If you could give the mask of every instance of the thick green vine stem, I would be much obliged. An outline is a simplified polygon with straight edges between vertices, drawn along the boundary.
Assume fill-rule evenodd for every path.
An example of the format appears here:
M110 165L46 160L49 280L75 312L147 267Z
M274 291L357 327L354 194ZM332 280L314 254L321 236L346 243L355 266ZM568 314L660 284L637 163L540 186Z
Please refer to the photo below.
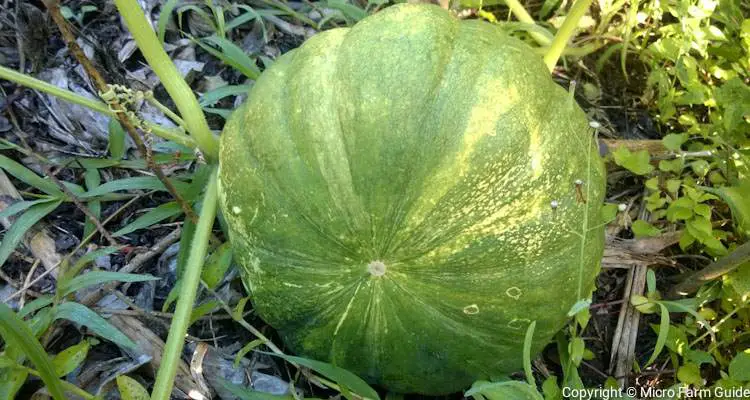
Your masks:
M198 287L200 282L201 272L206 254L209 240L217 211L217 201L218 193L216 168L211 175L200 212L200 216L192 242L189 256L180 283L179 295L164 351L151 398L153 400L169 400L173 385L178 363L181 355Z
M111 117L115 115L114 111L109 108L106 103L90 98L86 97L35 78L18 72L0 65L0 79L4 79L29 88L43 92ZM168 129L156 124L146 122L152 133L160 137L191 148L196 148L197 144L192 138L184 134L181 129Z
M218 141L209 128L202 110L194 94L189 86L184 80L174 64L166 53L151 26L145 16L137 0L115 0L115 3L129 30L146 60L158 77L177 107L189 132L197 142L200 149L208 160L218 160Z
M551 73L554 68L562 53L573 34L580 20L588 9L593 0L576 0L569 13L566 17L562 25L555 36L550 47L544 57L544 61Z

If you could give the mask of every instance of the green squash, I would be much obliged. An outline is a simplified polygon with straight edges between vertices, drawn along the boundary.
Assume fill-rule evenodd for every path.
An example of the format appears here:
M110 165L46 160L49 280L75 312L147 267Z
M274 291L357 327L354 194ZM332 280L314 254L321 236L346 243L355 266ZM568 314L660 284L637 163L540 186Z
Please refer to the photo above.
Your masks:
M290 350L306 357L331 362L393 391L444 394L467 388L477 378L497 378L521 368L523 336L530 321L537 321L532 350L537 353L566 322L571 305L590 295L605 241L599 217L605 186L604 169L586 118L568 92L554 83L540 57L522 42L507 35L500 27L476 20L460 21L438 6L402 4L385 9L349 28L324 31L278 59L257 81L246 103L234 112L221 137L220 196L233 247L258 314L280 333Z

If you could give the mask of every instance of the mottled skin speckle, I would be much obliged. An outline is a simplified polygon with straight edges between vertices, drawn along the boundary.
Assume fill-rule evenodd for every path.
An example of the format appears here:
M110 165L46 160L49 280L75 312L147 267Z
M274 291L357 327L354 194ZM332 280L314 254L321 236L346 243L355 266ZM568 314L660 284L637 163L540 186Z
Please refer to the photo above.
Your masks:
M541 59L524 44L505 35L498 27L479 21L458 21L437 6L404 4L389 8L348 29L336 29L318 34L299 48L279 58L255 85L246 104L235 112L221 137L220 197L235 251L258 313L281 333L290 348L302 355L335 363L393 391L441 394L461 390L479 378L496 378L521 368L523 336L530 321L537 321L533 351L538 351L566 321L566 313L578 299L589 296L604 244L598 216L604 189L603 167L594 147L588 121L568 93L553 82ZM583 179L584 202L576 196L576 179Z

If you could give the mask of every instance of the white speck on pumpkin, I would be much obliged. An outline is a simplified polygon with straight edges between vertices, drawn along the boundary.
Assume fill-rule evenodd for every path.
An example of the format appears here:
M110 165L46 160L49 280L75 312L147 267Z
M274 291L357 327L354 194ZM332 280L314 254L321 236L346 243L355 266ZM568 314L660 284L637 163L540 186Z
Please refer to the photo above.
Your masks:
M520 297L522 293L521 289L515 286L512 286L507 289L505 293L506 293L506 295L516 300L518 300Z
M241 208L237 206L233 206L232 208L232 212L235 214L240 214L242 210L241 209Z
M382 261L376 260L371 262L367 265L367 270L372 276L379 277L383 276L386 272L386 265Z
M479 308L476 304L472 304L463 308L463 312L468 315L474 315L479 313Z
M514 318L508 322L507 327L508 327L515 330L519 330L523 329L525 325L529 324L531 322L529 319L525 318Z

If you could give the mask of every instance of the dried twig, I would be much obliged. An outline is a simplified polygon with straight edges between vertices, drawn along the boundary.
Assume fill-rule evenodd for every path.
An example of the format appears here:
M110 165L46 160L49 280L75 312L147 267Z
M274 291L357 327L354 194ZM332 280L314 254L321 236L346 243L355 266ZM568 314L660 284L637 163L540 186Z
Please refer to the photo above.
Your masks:
M635 357L635 349L638 333L640 318L640 313L630 303L630 298L635 295L642 295L645 289L646 279L648 268L646 263L637 265L628 271L628 276L622 305L613 341L609 370L609 373L622 378L618 378L618 383L620 387L625 387L627 383L627 377L632 368ZM648 220L648 213L644 208L641 209L641 214L639 219Z
M118 121L134 142L138 151L145 157L149 167L175 199L189 219L197 224L198 218L192 208L177 191L175 187L166 176L158 164L154 161L150 151L138 133L135 127L125 114L126 110L115 98L107 102L112 108ZM77 43L74 35L67 21L63 16L59 7L59 0L45 0L44 3L51 15L70 51L82 66L98 91L103 94L109 90L109 86L96 68Z

